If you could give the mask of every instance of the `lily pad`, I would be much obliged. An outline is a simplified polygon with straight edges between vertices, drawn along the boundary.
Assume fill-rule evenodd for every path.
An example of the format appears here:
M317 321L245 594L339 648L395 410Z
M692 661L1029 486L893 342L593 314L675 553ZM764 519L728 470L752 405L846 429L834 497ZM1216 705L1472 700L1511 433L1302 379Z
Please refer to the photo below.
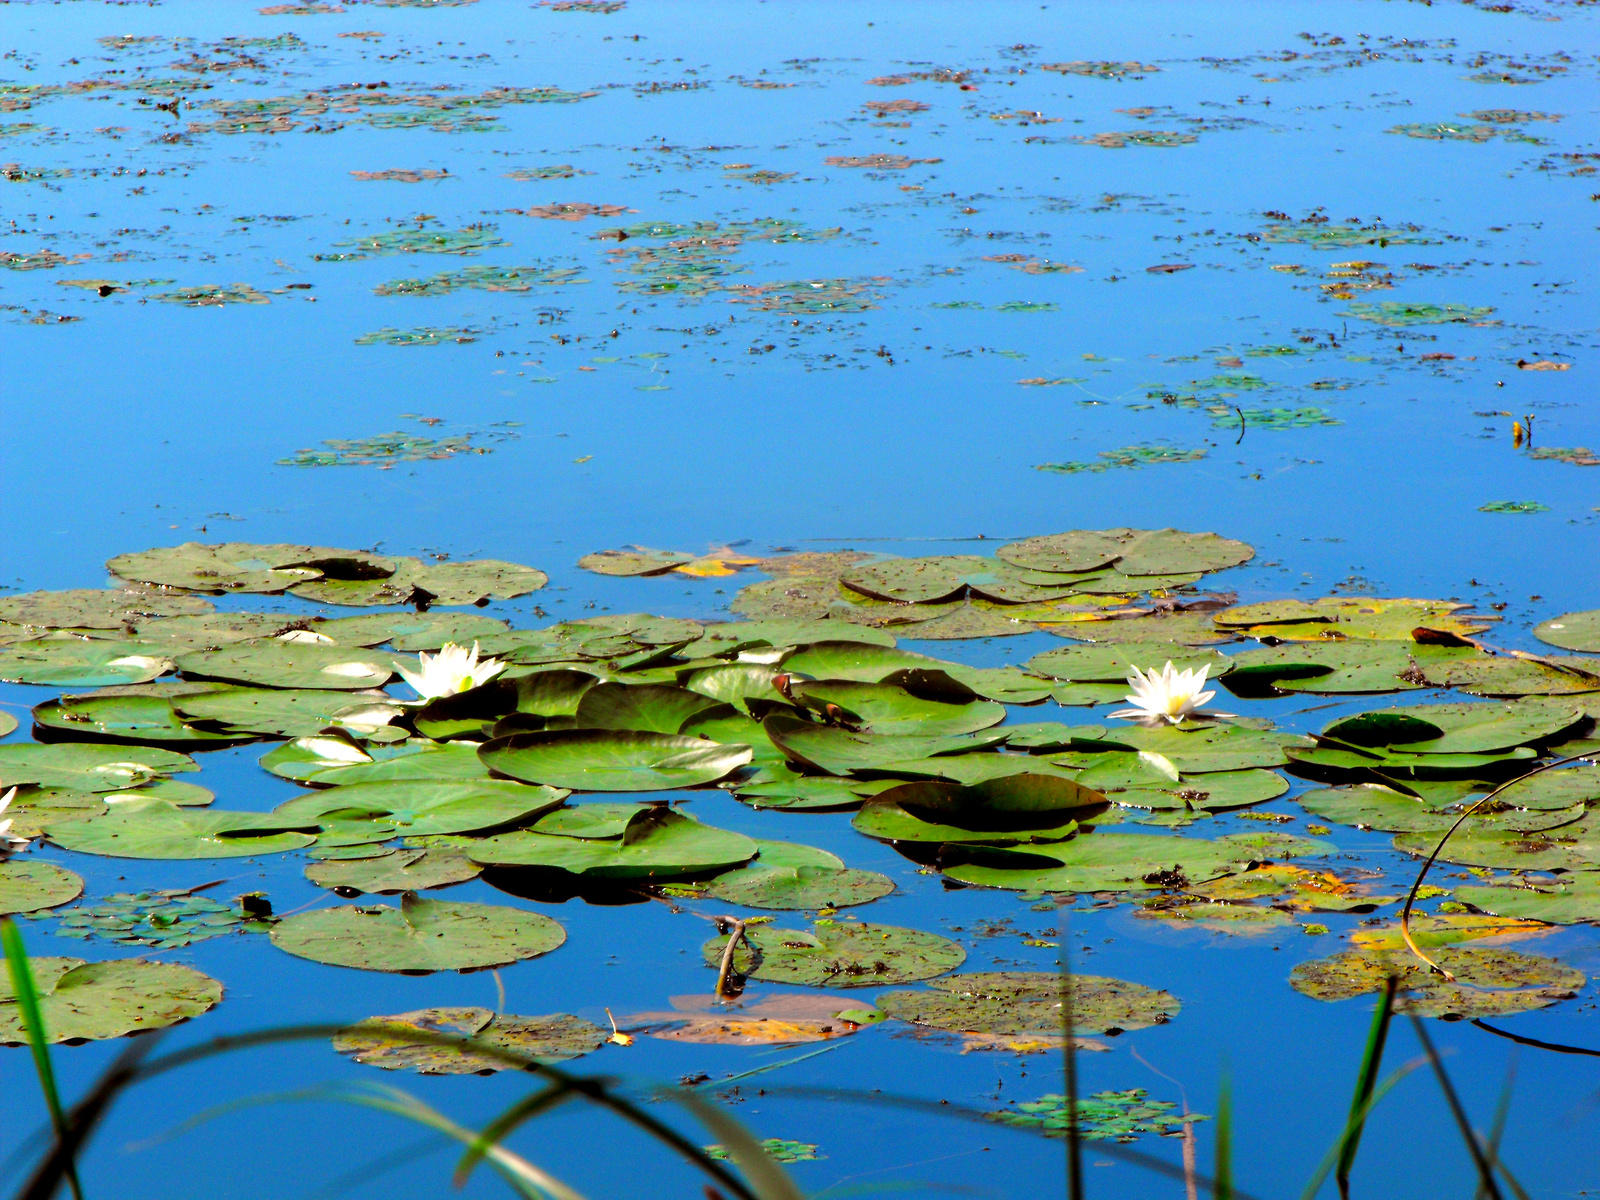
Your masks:
M1389 976L1398 976L1403 990L1396 1000L1397 1010L1425 1016L1467 1019L1507 1015L1542 1008L1572 996L1587 981L1583 973L1549 958L1538 957L1496 947L1445 946L1430 955L1457 978L1453 984L1435 973L1407 950L1352 950L1296 966L1290 974L1290 984L1299 992L1318 1000L1337 1001L1382 991Z
M46 957L30 959L29 965L38 991L41 1017L48 1043L84 1040L103 1040L170 1026L210 1011L223 997L221 983L184 965L132 959L90 963L77 958ZM0 1045L22 1045L28 1041L25 1022L8 975L0 978Z
M915 734L926 736L973 733L999 724L1007 717L1004 705L991 701L955 702L919 695L894 684L828 680L796 682L791 685L791 694L817 711L831 711L830 704L843 711L843 719L872 733L888 735Z
M602 1047L608 1036L600 1027L567 1013L528 1017L500 1014L481 1008L427 1008L392 1016L371 1017L342 1031L332 1039L334 1049L358 1062L388 1070L413 1070L422 1075L486 1074L505 1069L521 1069L517 1057L550 1064L571 1060ZM477 1050L471 1045L417 1039L418 1032L443 1037L463 1037L514 1057L506 1058Z
M1483 754L1551 740L1583 718L1583 711L1576 704L1536 700L1506 702L1455 702L1384 709L1338 720L1323 729L1324 737L1364 747L1389 747L1419 754Z
M967 955L958 944L939 935L893 926L846 922L817 923L809 932L754 925L745 929L745 943L734 950L733 968L746 977L801 986L865 987L912 982L942 975L959 967ZM710 940L701 949L707 964L719 964L727 939L725 935Z
M164 950L180 948L233 932L266 932L270 918L270 906L263 896L242 896L229 905L195 893L197 889L164 889L151 892L111 894L96 904L75 906L58 915L57 935L84 938L100 938L123 945L156 947Z
M1095 975L1062 976L1051 972L1010 971L960 974L931 982L932 990L888 992L877 997L877 1006L891 1017L951 1033L1064 1034L1062 996L1064 982L1071 984L1073 1033L1113 1034L1167 1023L1181 1008L1173 994L1132 982Z
M734 786L734 796L755 808L804 809L837 809L857 806L866 798L897 784L898 780L867 780L800 774L785 765L762 769L749 779Z
M273 774L302 782L329 785L425 780L454 781L490 778L488 769L479 758L476 743L438 743L419 738L397 745L358 745L352 739L330 736L294 738L261 757L260 764Z
M967 575L985 573L993 568L995 562L976 556L939 556L926 558L890 559L850 567L840 577L840 583L871 598L905 603L928 603L957 598L965 592Z
M111 685L143 683L173 670L173 661L159 647L140 641L88 639L73 635L59 634L32 640L15 642L0 648L0 680L56 687L99 687Z
M56 907L77 898L83 892L84 880L74 873L44 860L0 860L0 915L33 912Z
M580 729L634 730L676 735L696 716L720 705L720 701L696 691L665 685L632 685L602 682L585 689L573 714L573 727Z
M1580 612L1567 613L1542 623L1535 627L1533 636L1549 644L1569 650L1583 652L1600 652L1600 610L1589 610Z
M313 827L330 822L377 821L401 834L416 835L469 833L532 819L559 806L568 793L560 789L501 780L486 779L459 781L421 780L349 784L301 795L278 806L271 814L291 828Z
M941 817L931 812L922 813L908 809L889 799L874 796L852 818L852 827L865 835L887 841L928 844L938 846L1007 846L1064 842L1079 832L1078 818L1086 815L1080 810L1071 816L1067 812L1042 813L1030 820L982 815Z
M1473 695L1500 697L1573 695L1600 691L1600 658L1565 656L1535 660L1482 654L1428 663L1423 669L1425 682L1431 686L1454 687Z
M1071 727L1070 754L1050 754L1053 760L1065 766L1087 765L1090 760L1083 755L1130 750L1160 754L1185 775L1281 766L1290 762L1290 748L1304 749L1312 746L1309 738L1228 723L1216 724L1186 722L1183 726Z
M1131 538L1132 530L1079 531L1029 538L1002 546L996 553L998 558L1016 566L1032 570L1066 573L1091 571L1108 566L1119 558Z
M1063 777L1023 771L987 779L965 786L957 782L925 781L903 783L876 794L874 803L893 804L935 818L948 817L958 824L983 826L985 818L1039 817L1076 812L1106 804L1107 797L1091 786Z
M148 618L213 612L213 606L201 597L142 589L75 589L60 591L43 591L0 597L0 621L49 629L123 629Z
M1177 670L1195 669L1204 666L1209 668L1209 678L1213 679L1223 676L1237 660L1217 651L1201 649L1179 649L1170 643L1130 643L1104 645L1068 646L1038 654L1027 661L1029 669L1056 679L1074 682L1097 682L1116 683L1123 691L1133 667L1158 669L1170 660Z
M314 631L330 638L337 644L373 647L386 643L401 651L434 651L449 643L468 645L481 638L508 631L509 627L506 622L476 614L430 612L368 614L315 622L309 627Z
M64 697L35 706L32 718L41 728L87 739L147 743L154 742L169 743L228 744L250 739L252 734L205 729L186 723L167 699L155 696L87 696Z
M280 593L293 585L327 576L343 579L385 578L394 572L394 560L365 552L304 545L233 543L215 545L189 543L123 555L108 560L107 568L120 577L132 581L209 592Z
M1214 812L1241 808L1275 799L1290 790L1288 781L1274 772L1259 769L1183 775L1176 784L1137 784L1124 788L1106 788L1106 799L1118 805L1159 810ZM1101 785L1082 780L1093 787Z
M403 849L374 858L323 861L310 864L306 869L306 876L313 884L338 891L385 894L419 891L467 881L481 873L482 867L460 854L445 850Z
M395 675L395 657L382 653L336 646L298 644L275 639L264 639L178 656L177 667L187 675L276 688L351 690L380 687Z
M107 812L106 796L67 788L43 788L32 785L21 785L17 790L3 817L11 822L10 832L13 836L31 839L42 835L45 826L58 822L89 819Z
M748 992L734 1008L721 996L672 996L672 1011L640 1013L629 1018L630 1024L646 1022L648 1036L687 1043L726 1045L768 1045L823 1041L851 1034L883 1019L882 1014L862 1002L843 1002L835 996L796 993L771 994L754 1001Z
M1439 810L1421 801L1379 784L1360 784L1351 786L1314 790L1297 797L1306 810L1319 818L1337 823L1390 832L1443 833L1454 826L1461 813L1457 811ZM1582 803L1563 809L1491 811L1486 806L1482 816L1471 816L1462 824L1457 837L1479 831L1517 833L1547 830L1570 824L1582 818L1584 811ZM1458 806L1462 811L1470 805L1465 802Z
M198 771L199 767L187 754L153 747L99 745L84 743L41 744L12 743L0 746L0 788L24 783L98 793L142 786L170 773Z
M259 734L289 738L315 735L328 726L337 725L374 733L403 711L384 697L358 698L345 692L316 689L225 687L197 695L181 697L170 703L183 719L223 726L228 732L212 736L237 738L240 734Z
M490 769L513 778L585 791L649 791L696 786L717 781L752 759L752 749L746 745L723 745L691 737L627 730L574 729L526 733L490 740L479 749L480 758Z
M1047 633L1081 642L1110 645L1132 643L1169 643L1173 645L1194 647L1226 643L1237 639L1237 633L1214 625L1208 614L1199 612L1158 612L1145 615L1120 616L1115 619L1093 619L1070 623L1041 623Z
M896 888L892 879L876 872L847 868L835 855L810 847L782 842L758 840L759 856L748 866L725 873L695 889L697 893L732 904L771 910L834 909L864 904L890 894Z
M718 870L747 863L758 851L757 843L744 835L708 826L665 807L643 809L630 817L620 838L589 838L555 835L529 830L490 836L468 847L466 853L475 861L487 866L521 866L563 871L596 879L635 879L668 878Z
M973 735L956 734L924 737L857 732L817 724L781 713L765 718L763 727L774 743L799 767L840 775L855 771L879 768L891 763L985 749L1002 744L1006 734L998 731Z
M1213 841L1184 837L1094 832L1054 846L1034 845L1014 851L985 851L981 860L945 868L949 877L966 883L1025 891L1077 892L1098 891L1136 891L1189 886L1227 873L1240 863L1262 859L1293 857L1300 848L1291 842L1270 849L1220 839Z
M1232 657L1232 669L1225 684L1237 695L1253 697L1281 691L1321 694L1362 694L1424 689L1422 663L1478 656L1474 648L1424 646L1400 641L1347 640L1326 642L1299 641L1244 651Z
M105 815L88 820L74 820L49 825L44 831L53 843L69 850L115 857L145 859L198 859L244 857L303 848L316 840L305 822L286 821L272 814L184 809L161 799L128 800L112 807Z
M1284 641L1336 641L1344 639L1415 641L1414 632L1419 627L1463 637L1475 636L1489 627L1490 620L1474 614L1461 614L1471 606L1455 602L1423 599L1332 596L1310 601L1280 600L1233 607L1212 615L1215 625L1257 638L1273 637Z
M1600 920L1600 875L1592 871L1577 871L1556 879L1537 880L1521 876L1512 883L1488 885L1464 885L1455 889L1454 898L1477 909L1503 917L1533 920L1553 924L1595 923Z
M566 933L558 923L542 914L501 906L422 899L406 893L399 906L344 906L317 910L289 917L275 925L271 933L273 943L290 954L332 965L391 972L423 972L493 968L548 953L563 944Z
M1459 832L1450 838L1438 856L1440 862L1526 871L1573 870L1595 869L1600 863L1600 833L1589 818L1548 830L1524 833L1483 830ZM1442 835L1434 833L1399 833L1393 841L1396 849L1419 856L1432 855Z
M695 556L687 552L655 550L641 547L631 547L625 549L600 551L583 556L576 564L581 568L605 575L626 577L655 575L670 572L680 565L692 561Z

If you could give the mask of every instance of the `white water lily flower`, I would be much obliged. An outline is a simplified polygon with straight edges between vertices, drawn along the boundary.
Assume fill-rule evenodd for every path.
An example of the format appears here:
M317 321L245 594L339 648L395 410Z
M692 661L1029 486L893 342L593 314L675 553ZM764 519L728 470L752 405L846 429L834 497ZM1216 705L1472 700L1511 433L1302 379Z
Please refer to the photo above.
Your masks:
M1214 697L1216 691L1202 691L1210 665L1176 672L1170 659L1159 673L1153 668L1146 672L1134 665L1127 680L1132 692L1125 697L1134 707L1113 712L1112 717L1136 720L1146 724L1181 723Z
M505 670L507 664L493 658L480 659L478 643L474 642L470 651L453 643L447 643L435 654L419 654L420 671L414 672L398 666L399 673L423 700L458 694L488 682Z
M28 845L30 839L12 836L10 833L13 823L11 819L0 820L0 854L4 854L11 849ZM18 793L18 787L13 787L0 798L0 813L4 812Z

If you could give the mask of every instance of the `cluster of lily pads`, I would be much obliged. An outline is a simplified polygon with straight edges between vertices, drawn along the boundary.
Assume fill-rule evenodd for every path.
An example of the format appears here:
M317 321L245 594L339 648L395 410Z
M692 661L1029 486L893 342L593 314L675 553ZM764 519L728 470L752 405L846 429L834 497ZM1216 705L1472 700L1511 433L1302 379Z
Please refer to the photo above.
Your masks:
M714 828L684 810L700 789L719 788L756 809L850 812L853 826L956 886L1135 903L1140 917L1238 932L1289 925L1308 912L1372 912L1398 900L1322 865L1333 844L1269 828L1205 838L1169 832L1285 796L1290 774L1323 784L1298 800L1315 821L1395 833L1395 848L1424 855L1465 816L1441 859L1488 870L1411 928L1448 961L1454 980L1426 972L1389 926L1357 935L1351 950L1295 969L1293 986L1324 1000L1361 994L1405 973L1413 1012L1480 1016L1535 1008L1573 994L1583 974L1551 959L1458 943L1600 918L1600 768L1587 763L1520 777L1539 766L1600 751L1600 613L1566 614L1536 630L1559 654L1501 653L1481 639L1494 622L1447 601L1342 597L1243 604L1193 590L1204 574L1249 560L1251 547L1210 534L1112 529L1024 539L984 556L910 558L841 554L709 558L642 550L589 556L584 564L613 574L724 573L754 565L775 577L744 589L732 606L753 619L715 623L640 614L602 615L525 630L479 613L430 611L535 591L544 573L506 562L440 563L310 546L193 543L111 559L123 587L0 597L0 678L73 690L33 707L35 741L0 744L3 842L130 859L199 860L304 851L308 880L345 898L398 893L398 904L359 902L277 917L264 896L221 902L188 889L113 895L60 916L68 935L169 948L229 932L264 933L279 950L321 963L380 971L476 970L540 956L565 941L560 923L524 908L426 898L424 892L476 879L533 901L645 894L815 916L801 929L750 918L706 941L702 955L718 975L813 987L930 986L878 995L875 1006L780 996L741 1012L642 1014L640 1029L685 1040L816 1041L889 1018L1018 1050L1060 1044L1060 979L1047 972L956 973L966 953L948 937L839 915L894 892L894 881L817 848ZM1381 694L1451 686L1489 699L1377 709L1299 736L1260 719L1193 712L1204 696L1118 724L1013 721L1012 706L1089 706L1120 699L1135 668L1161 665L1218 679L1237 696ZM54 1039L114 1036L199 1015L220 998L220 985L185 966L36 959ZM431 1036L451 1029L553 1060L587 1052L608 1040L580 1018L437 1009L372 1019L340 1040L339 1050L378 1066L448 1072L498 1069L505 1061ZM191 752L274 739L260 766L305 790L266 813L212 807L213 793L178 777L200 769ZM1128 981L1078 975L1072 1007L1080 1034L1161 1025L1179 1012L1171 994ZM924 639L1043 629L1072 641L1015 667L977 668L901 648L890 628ZM0 861L0 913L44 914L80 897L84 881L57 864L18 855ZM336 618L214 611L207 593L291 593L327 603L415 607ZM0 991L0 1042L22 1040L16 1004ZM416 698L385 690L399 675Z

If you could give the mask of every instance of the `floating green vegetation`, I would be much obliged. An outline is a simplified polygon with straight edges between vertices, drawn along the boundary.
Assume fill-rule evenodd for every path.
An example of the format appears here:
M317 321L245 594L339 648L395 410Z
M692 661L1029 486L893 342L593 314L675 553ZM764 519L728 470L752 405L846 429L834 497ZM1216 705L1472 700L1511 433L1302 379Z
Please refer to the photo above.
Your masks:
M71 265L85 260L92 256L85 254L67 256L51 250L43 250L28 254L5 251L0 251L0 266L13 270L53 269L65 265Z
M1146 130L1116 131L1074 136L1071 140L1078 143L1109 148L1125 148L1129 146L1157 148L1168 148L1196 143L1199 139L1197 134L1174 131Z
M568 163L535 168L519 168L506 173L504 177L519 181L538 181L550 179L566 179L581 175L588 175L593 173L578 169Z
M1362 302L1352 303L1345 311L1345 315L1387 326L1401 327L1418 325L1452 323L1479 325L1497 324L1483 319L1496 310L1490 306L1473 306L1454 304L1411 303L1396 301L1385 301L1373 303Z
M1114 468L1137 467L1161 463L1173 463L1197 461L1206 457L1208 452L1200 448L1188 450L1156 443L1140 443L1113 450L1099 452L1095 460L1037 464L1035 469L1054 473L1071 474L1090 472L1102 472Z
M1060 311L1060 305L1052 302L1008 301L995 306L996 311L1011 313L1039 313Z
M395 431L355 440L327 440L323 442L324 449L301 449L291 456L277 461L277 465L307 467L374 465L386 468L403 463L447 459L466 454L488 454L493 452L492 446L474 444L474 438L492 437L496 441L514 440L519 435L509 430L500 430L488 435L472 432L438 438ZM422 342L390 342L386 344L437 344Z
M236 304L270 304L269 297L247 284L237 283L230 285L198 285L155 294L152 298L162 302L178 304L194 307Z
M55 179L70 177L73 173L72 169L60 168L27 168L18 163L0 164L0 176L10 182L43 182Z
M340 262L405 253L449 254L470 256L492 247L507 245L505 240L497 235L495 225L477 224L459 230L451 231L421 229L392 231L336 243L354 249L337 253L313 255L316 261Z
M733 301L746 304L761 311L798 315L819 315L860 312L875 308L880 295L871 289L888 281L886 277L872 277L865 280L835 279L804 280L755 285L739 285L726 289Z
M182 965L130 959L91 963L67 957L35 957L28 960L38 996L39 1013L50 1043L111 1039L163 1028L203 1015L222 1000L223 987L217 980ZM22 1004L8 979L0 988L0 1045L23 1045L29 1041Z
M539 287L587 282L576 278L579 269L541 266L501 267L474 265L419 279L392 280L373 289L378 296L442 296L460 289L479 289L492 292L528 293Z
M626 0L540 0L538 7L547 7L556 12L578 12L602 15L610 15L621 11L626 8Z
M1600 465L1600 457L1592 450L1582 447L1565 448L1549 447L1541 447L1528 450L1528 457L1535 460L1556 461L1581 466L1593 466Z
M1038 69L1066 74L1104 79L1138 78L1146 74L1159 72L1161 68L1154 64L1144 64L1134 61L1119 62L1107 61L1071 61L1038 64Z
M58 937L99 938L125 945L150 946L162 949L179 948L232 932L266 932L271 924L271 906L262 895L244 896L228 905L194 893L193 889L163 889L148 892L111 894L101 903L64 910L55 915L59 919Z
M758 1143L766 1155L780 1163L789 1164L805 1161L817 1161L827 1157L818 1153L819 1145L777 1138L765 1138ZM719 1143L703 1147L707 1155L714 1159L725 1161L730 1158L729 1151ZM567 2L578 2L578 0L567 0Z
M30 122L18 122L16 123L0 123L0 138L26 136L49 131L49 127Z
M796 177L796 172L782 172L766 169L744 171L732 170L728 171L728 177L758 184L767 185L787 181Z
M1549 507L1536 501L1519 501L1503 500L1492 502L1479 507L1479 511L1491 513L1533 514L1551 511Z
M353 170L349 173L359 181L383 181L416 182L449 178L450 174L447 170L421 169L389 169L377 171L365 171Z
M1221 427L1243 421L1246 427L1276 431L1342 424L1339 420L1320 407L1309 406L1297 408L1285 407L1235 409L1212 407L1207 410L1214 416L1214 425Z
M643 278L620 281L616 286L619 291L649 295L673 295L696 298L723 290L728 286L721 281L730 274L748 272L748 268L716 253L706 244L693 243L660 248L648 247L612 251L613 264L628 260L626 270Z
M465 327L418 327L407 330L386 327L353 339L356 345L427 346L476 342L483 330Z
M1168 1137L1180 1136L1191 1123L1209 1120L1207 1115L1179 1111L1175 1103L1150 1100L1144 1088L1134 1088L1123 1091L1103 1091L1078 1101L1075 1114L1079 1135L1086 1140L1113 1140L1123 1143L1134 1142L1139 1134L1155 1134ZM1015 1103L1009 1108L988 1114L992 1120L1018 1127L1032 1129L1052 1137L1065 1138L1073 1116L1065 1095L1048 1094L1036 1101Z
M915 158L897 154L880 153L864 156L831 156L824 159L826 165L849 168L860 168L878 170L903 170L918 164L936 164L942 162L942 158Z
M1392 127L1386 132L1406 135L1410 137L1431 140L1462 140L1482 143L1492 139L1505 131L1497 124L1466 124L1450 122L1403 124Z
M1304 244L1316 249L1337 249L1368 245L1383 247L1393 244L1435 244L1438 239L1425 236L1420 227L1413 225L1390 227L1352 223L1335 224L1323 217L1300 222L1270 225L1258 235L1246 235L1269 243L1288 244Z
M1486 122L1497 125L1514 125L1537 121L1559 122L1562 118L1560 114L1550 114L1541 112L1499 108L1493 109L1478 110L1463 114L1458 114L1482 122Z

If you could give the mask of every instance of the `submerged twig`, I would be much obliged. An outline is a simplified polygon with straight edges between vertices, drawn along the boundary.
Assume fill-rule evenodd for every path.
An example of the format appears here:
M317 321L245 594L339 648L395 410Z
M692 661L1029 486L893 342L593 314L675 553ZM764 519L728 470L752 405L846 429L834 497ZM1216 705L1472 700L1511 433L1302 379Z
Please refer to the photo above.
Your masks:
M1517 1044L1554 1052L1586 1056L1600 1057L1600 1050L1548 1042L1513 1033L1493 1027L1481 1019L1473 1019L1470 1023L1474 1026L1492 1034L1512 1041Z
M1449 839L1472 814L1513 785L1548 770L1594 756L1591 752L1586 754L1571 755L1539 766L1500 785L1466 809L1445 833L1425 862L1410 890L1401 914L1400 931L1407 948L1433 971L1452 983L1455 979L1454 974L1441 967L1418 947L1410 932L1410 919L1416 899L1427 873L1442 852Z
M721 917L716 919L719 926L724 928L729 937L721 958L715 990L715 994L718 999L729 999L726 986L732 970L734 955L738 944L745 939L745 920L729 917Z

